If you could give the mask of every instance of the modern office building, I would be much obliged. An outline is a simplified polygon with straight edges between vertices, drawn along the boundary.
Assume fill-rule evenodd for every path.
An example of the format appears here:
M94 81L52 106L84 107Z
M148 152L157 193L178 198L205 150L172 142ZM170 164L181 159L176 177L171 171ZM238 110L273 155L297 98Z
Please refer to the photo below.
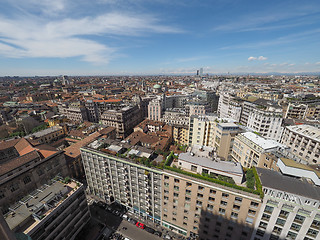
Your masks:
M24 196L21 200L10 206L10 210L4 217L10 229L16 233L22 233L27 235L33 240L38 240L43 239L47 240L60 239L68 239L73 240L82 228L90 219L90 215L83 185L76 181L65 182L57 180L53 180L35 190L28 195Z
M297 125L295 126L289 126L285 127L283 135L281 139L281 143L291 148L293 154L294 154L301 158L310 164L320 164L320 129L316 127L308 125Z
M263 187L264 196L260 210L258 214L254 232L253 233L251 240L283 239L310 240L320 239L319 228L320 230L320 188L313 184L298 178L293 175L289 176L269 169L257 168L257 171ZM303 169L296 168L296 173Z

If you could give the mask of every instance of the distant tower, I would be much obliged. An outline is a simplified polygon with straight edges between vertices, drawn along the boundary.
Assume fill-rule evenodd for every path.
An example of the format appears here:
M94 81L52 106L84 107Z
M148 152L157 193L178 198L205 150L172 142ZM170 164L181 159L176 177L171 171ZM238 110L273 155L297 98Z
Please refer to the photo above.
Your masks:
M200 68L200 76L204 75L203 74L203 68Z
M199 76L199 70L197 70L197 74L195 75Z

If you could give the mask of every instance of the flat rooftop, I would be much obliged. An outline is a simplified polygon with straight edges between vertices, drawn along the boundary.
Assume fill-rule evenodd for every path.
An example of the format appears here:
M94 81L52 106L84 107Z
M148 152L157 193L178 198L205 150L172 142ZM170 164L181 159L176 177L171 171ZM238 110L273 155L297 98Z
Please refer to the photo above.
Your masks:
M287 128L291 131L304 136L308 138L310 138L316 141L320 142L320 129L316 127L309 125L297 125L293 126L288 126Z
M179 160L185 161L191 163L204 167L230 173L239 175L243 175L241 164L239 163L224 161L214 161L212 157L212 159L206 157L196 156L192 156L190 152L186 152L188 153L181 153L179 156Z
M283 175L282 173L267 169L261 168L256 168L261 181L263 187L266 187L275 189L294 194L301 196L303 196L317 200L319 200L320 198L320 187L318 187L305 181L300 180L296 178Z
M30 138L32 137L39 138L46 135L57 131L62 130L62 127L58 126L54 126L40 131L38 132L33 133L27 136L24 137L26 138Z
M50 184L44 184L39 188L23 198L20 201L9 207L10 211L5 215L5 219L10 228L14 231L17 230L20 232L28 233L32 229L54 210L58 206L64 201L64 197L66 198L72 194L72 190L78 185L74 182L71 182L67 184L55 180L51 180Z
M271 149L279 147L283 147L285 146L277 142L278 141L270 140L266 139L252 132L246 132L239 135L241 135L248 139L259 146L260 147L265 150Z

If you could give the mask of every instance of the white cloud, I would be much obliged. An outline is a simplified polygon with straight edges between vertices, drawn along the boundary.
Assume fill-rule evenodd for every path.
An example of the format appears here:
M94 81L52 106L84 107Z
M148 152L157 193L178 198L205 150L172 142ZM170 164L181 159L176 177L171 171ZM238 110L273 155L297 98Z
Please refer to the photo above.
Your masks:
M320 65L320 62L317 62L314 64L319 65Z
M263 61L268 59L267 58L263 56L259 56L258 59L259 61Z
M252 61L257 60L257 58L252 56L248 58L248 61Z
M110 47L103 43L92 40L92 36L128 35L132 36L140 35L147 32L162 33L180 33L181 30L165 25L159 24L157 19L149 15L140 15L126 14L114 12L94 17L86 17L78 19L64 19L56 21L41 21L30 18L10 20L0 16L0 55L16 58L36 57L53 58L81 57L82 60L94 63L106 63L112 58L113 54L117 49L114 47ZM91 39L87 39L89 35Z
M250 56L248 59L248 61L257 61L255 60L259 61L262 61L267 60L267 57L262 56L256 57Z

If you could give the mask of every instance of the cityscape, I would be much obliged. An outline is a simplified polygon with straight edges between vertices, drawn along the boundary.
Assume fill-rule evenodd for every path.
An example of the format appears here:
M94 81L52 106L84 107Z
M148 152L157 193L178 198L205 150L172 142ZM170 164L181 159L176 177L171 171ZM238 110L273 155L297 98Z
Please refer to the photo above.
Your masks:
M229 240L320 240L320 57L319 37L320 1L283 1L255 2L250 0L232 1L103 0L94 2L65 0L49 1L3 1L0 17L0 240Z

